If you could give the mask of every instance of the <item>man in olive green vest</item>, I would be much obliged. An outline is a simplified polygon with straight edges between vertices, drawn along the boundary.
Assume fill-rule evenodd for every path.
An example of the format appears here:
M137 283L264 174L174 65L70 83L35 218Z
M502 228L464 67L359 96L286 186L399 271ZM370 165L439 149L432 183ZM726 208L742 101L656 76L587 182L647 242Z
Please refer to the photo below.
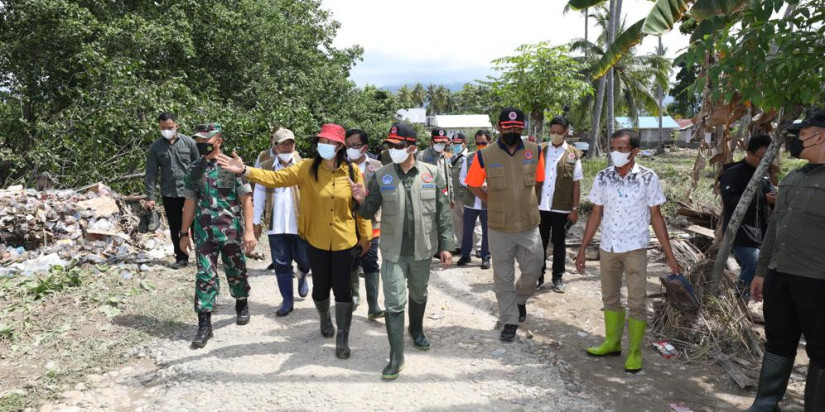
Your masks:
M550 142L543 145L542 150L545 161L545 180L538 195L541 221L539 227L544 253L544 261L537 288L542 286L546 269L546 250L552 234L553 250L552 279L552 290L561 294L566 290L562 278L565 271L567 226L577 223L580 198L580 182L583 178L580 150L564 142L570 127L566 118L556 116L549 122Z
M383 260L381 267L386 311L386 325L390 346L390 361L381 374L383 379L396 379L404 364L404 344L403 339L404 311L407 304L407 290L409 290L409 332L417 349L428 350L431 344L423 331L423 321L427 300L427 289L430 272L431 258L438 250L443 267L451 266L454 245L452 221L447 192L447 177L437 167L416 160L414 155L417 136L411 126L404 124L394 124L388 133L387 141L393 164L382 166L369 181L367 192L361 184L352 184L353 197L360 204L358 212L363 218L371 219L380 207L382 214L380 250Z
M454 231L456 239L456 250L452 253L456 255L461 253L463 234L463 218L464 214L463 199L467 188L461 183L460 178L461 164L462 166L468 153L467 151L466 136L462 133L455 133L451 139L453 156L450 160L451 173L450 177L453 189L453 198L451 203Z
M536 290L535 286L540 273L543 257L538 227L540 220L536 194L537 186L544 182L544 162L542 152L536 144L522 139L521 134L525 126L523 111L513 108L505 108L500 115L498 126L502 136L496 143L476 152L476 157L467 175L465 182L469 190L487 204L489 240L493 263L495 289L503 328L499 339L508 343L515 340L518 323L526 320L526 301ZM521 273L520 278L516 282L514 265L517 260ZM483 189L486 180L487 187Z

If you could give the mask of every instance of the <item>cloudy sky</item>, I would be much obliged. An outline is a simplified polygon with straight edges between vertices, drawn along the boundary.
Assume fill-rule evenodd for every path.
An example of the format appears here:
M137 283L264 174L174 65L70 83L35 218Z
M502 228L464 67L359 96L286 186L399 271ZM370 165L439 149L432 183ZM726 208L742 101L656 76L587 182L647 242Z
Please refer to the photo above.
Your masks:
M359 85L389 86L416 82L441 84L470 82L490 75L490 61L496 58L511 55L519 45L549 40L554 44L562 44L584 35L584 16L579 12L562 13L565 1L561 0L404 0L322 0L322 6L333 12L333 18L342 24L334 45L342 47L358 44L365 48L364 59L352 70L352 79ZM625 0L622 12L629 26L646 15L654 3L646 0ZM662 38L670 57L676 56L687 44L687 37L675 30ZM652 52L657 42L656 38L647 38L640 47L641 53ZM592 27L590 37L596 36Z

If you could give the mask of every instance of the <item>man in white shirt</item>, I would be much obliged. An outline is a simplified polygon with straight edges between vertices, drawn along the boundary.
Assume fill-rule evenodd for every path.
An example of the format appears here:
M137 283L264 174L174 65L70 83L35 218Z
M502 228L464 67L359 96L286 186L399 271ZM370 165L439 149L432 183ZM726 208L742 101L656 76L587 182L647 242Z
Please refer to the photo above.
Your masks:
M491 256L489 249L487 226L487 212L486 205L469 190L466 190L466 177L469 169L475 159L477 150L466 155L461 163L458 183L465 188L461 199L456 199L455 208L463 207L462 222L463 228L462 232L461 257L456 265L461 267L466 266L471 260L470 254L474 244L473 239L474 231L477 221L481 221L481 248L480 253L482 260L481 269L488 269L492 266L490 262ZM490 133L485 130L478 130L474 137L476 149L480 150L487 146L491 140Z
M267 228L272 259L279 289L283 299L281 306L276 312L276 316L285 316L292 312L294 301L293 273L292 262L295 261L299 271L299 297L306 297L309 289L306 277L309 270L309 265L305 241L298 236L299 191L297 187L267 188L262 185L256 185L253 196L254 214L253 221L256 238L260 237L263 227ZM254 167L276 171L297 165L302 160L295 150L295 140L293 132L285 128L279 128L271 136L272 149L261 152Z
M635 158L639 151L640 141L638 136L632 129L619 129L610 138L612 166L599 172L595 178L589 198L593 204L576 261L577 270L583 274L585 270L585 251L603 219L600 250L600 270L603 307L605 319L605 341L598 347L587 348L587 353L593 356L621 355L621 342L625 321L625 311L620 302L622 275L626 276L630 314L627 319L628 329L629 353L625 363L625 371L635 374L642 369L641 346L646 327L646 284L647 248L650 242L649 225L652 225L671 270L676 274L680 274L681 270L672 251L665 221L659 208L666 200L658 177L654 171L635 163Z
M580 151L565 141L569 128L569 123L565 118L556 116L549 122L550 142L543 145L545 164L545 180L538 195L541 220L539 227L544 253L544 262L538 282L537 288L541 288L547 267L547 258L546 249L551 238L553 243L552 290L561 294L566 290L561 276L565 273L567 221L574 225L577 221L580 198L580 182L583 178L582 164L580 160L582 155Z

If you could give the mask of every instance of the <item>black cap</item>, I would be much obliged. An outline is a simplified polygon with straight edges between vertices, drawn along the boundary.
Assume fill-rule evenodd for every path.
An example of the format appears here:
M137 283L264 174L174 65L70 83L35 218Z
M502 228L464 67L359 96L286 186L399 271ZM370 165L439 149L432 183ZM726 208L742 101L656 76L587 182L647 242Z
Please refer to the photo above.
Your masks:
M502 110L499 117L499 122L500 126L505 127L517 127L524 128L525 124L525 118L524 114L520 109L509 107Z
M825 110L817 110L812 112L800 123L794 123L787 127L787 131L792 134L797 134L802 129L810 127L816 127L825 128Z
M438 127L436 127L432 129L431 136L433 141L438 142L449 142L449 138L446 131L442 128Z
M451 142L454 143L465 143L466 141L466 136L462 133L455 133L452 137Z
M394 123L391 127L387 137L386 141L391 141L391 143L398 143L403 141L413 143L415 143L417 139L417 136L415 131L411 125L400 123Z

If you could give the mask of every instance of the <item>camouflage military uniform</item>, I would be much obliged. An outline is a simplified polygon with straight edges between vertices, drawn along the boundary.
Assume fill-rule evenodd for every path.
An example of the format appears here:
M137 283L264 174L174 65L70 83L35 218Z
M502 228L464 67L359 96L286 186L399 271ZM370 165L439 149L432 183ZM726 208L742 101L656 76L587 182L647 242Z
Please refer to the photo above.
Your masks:
M243 250L243 224L240 199L244 195L251 193L251 186L232 173L222 169L214 162L201 158L191 164L184 182L185 188L185 197L195 200L196 206L193 230L197 264L196 287L194 302L196 312L211 312L218 292L219 282L217 272L217 260L220 253L232 297L236 299L247 297L250 289L246 266L246 259Z

